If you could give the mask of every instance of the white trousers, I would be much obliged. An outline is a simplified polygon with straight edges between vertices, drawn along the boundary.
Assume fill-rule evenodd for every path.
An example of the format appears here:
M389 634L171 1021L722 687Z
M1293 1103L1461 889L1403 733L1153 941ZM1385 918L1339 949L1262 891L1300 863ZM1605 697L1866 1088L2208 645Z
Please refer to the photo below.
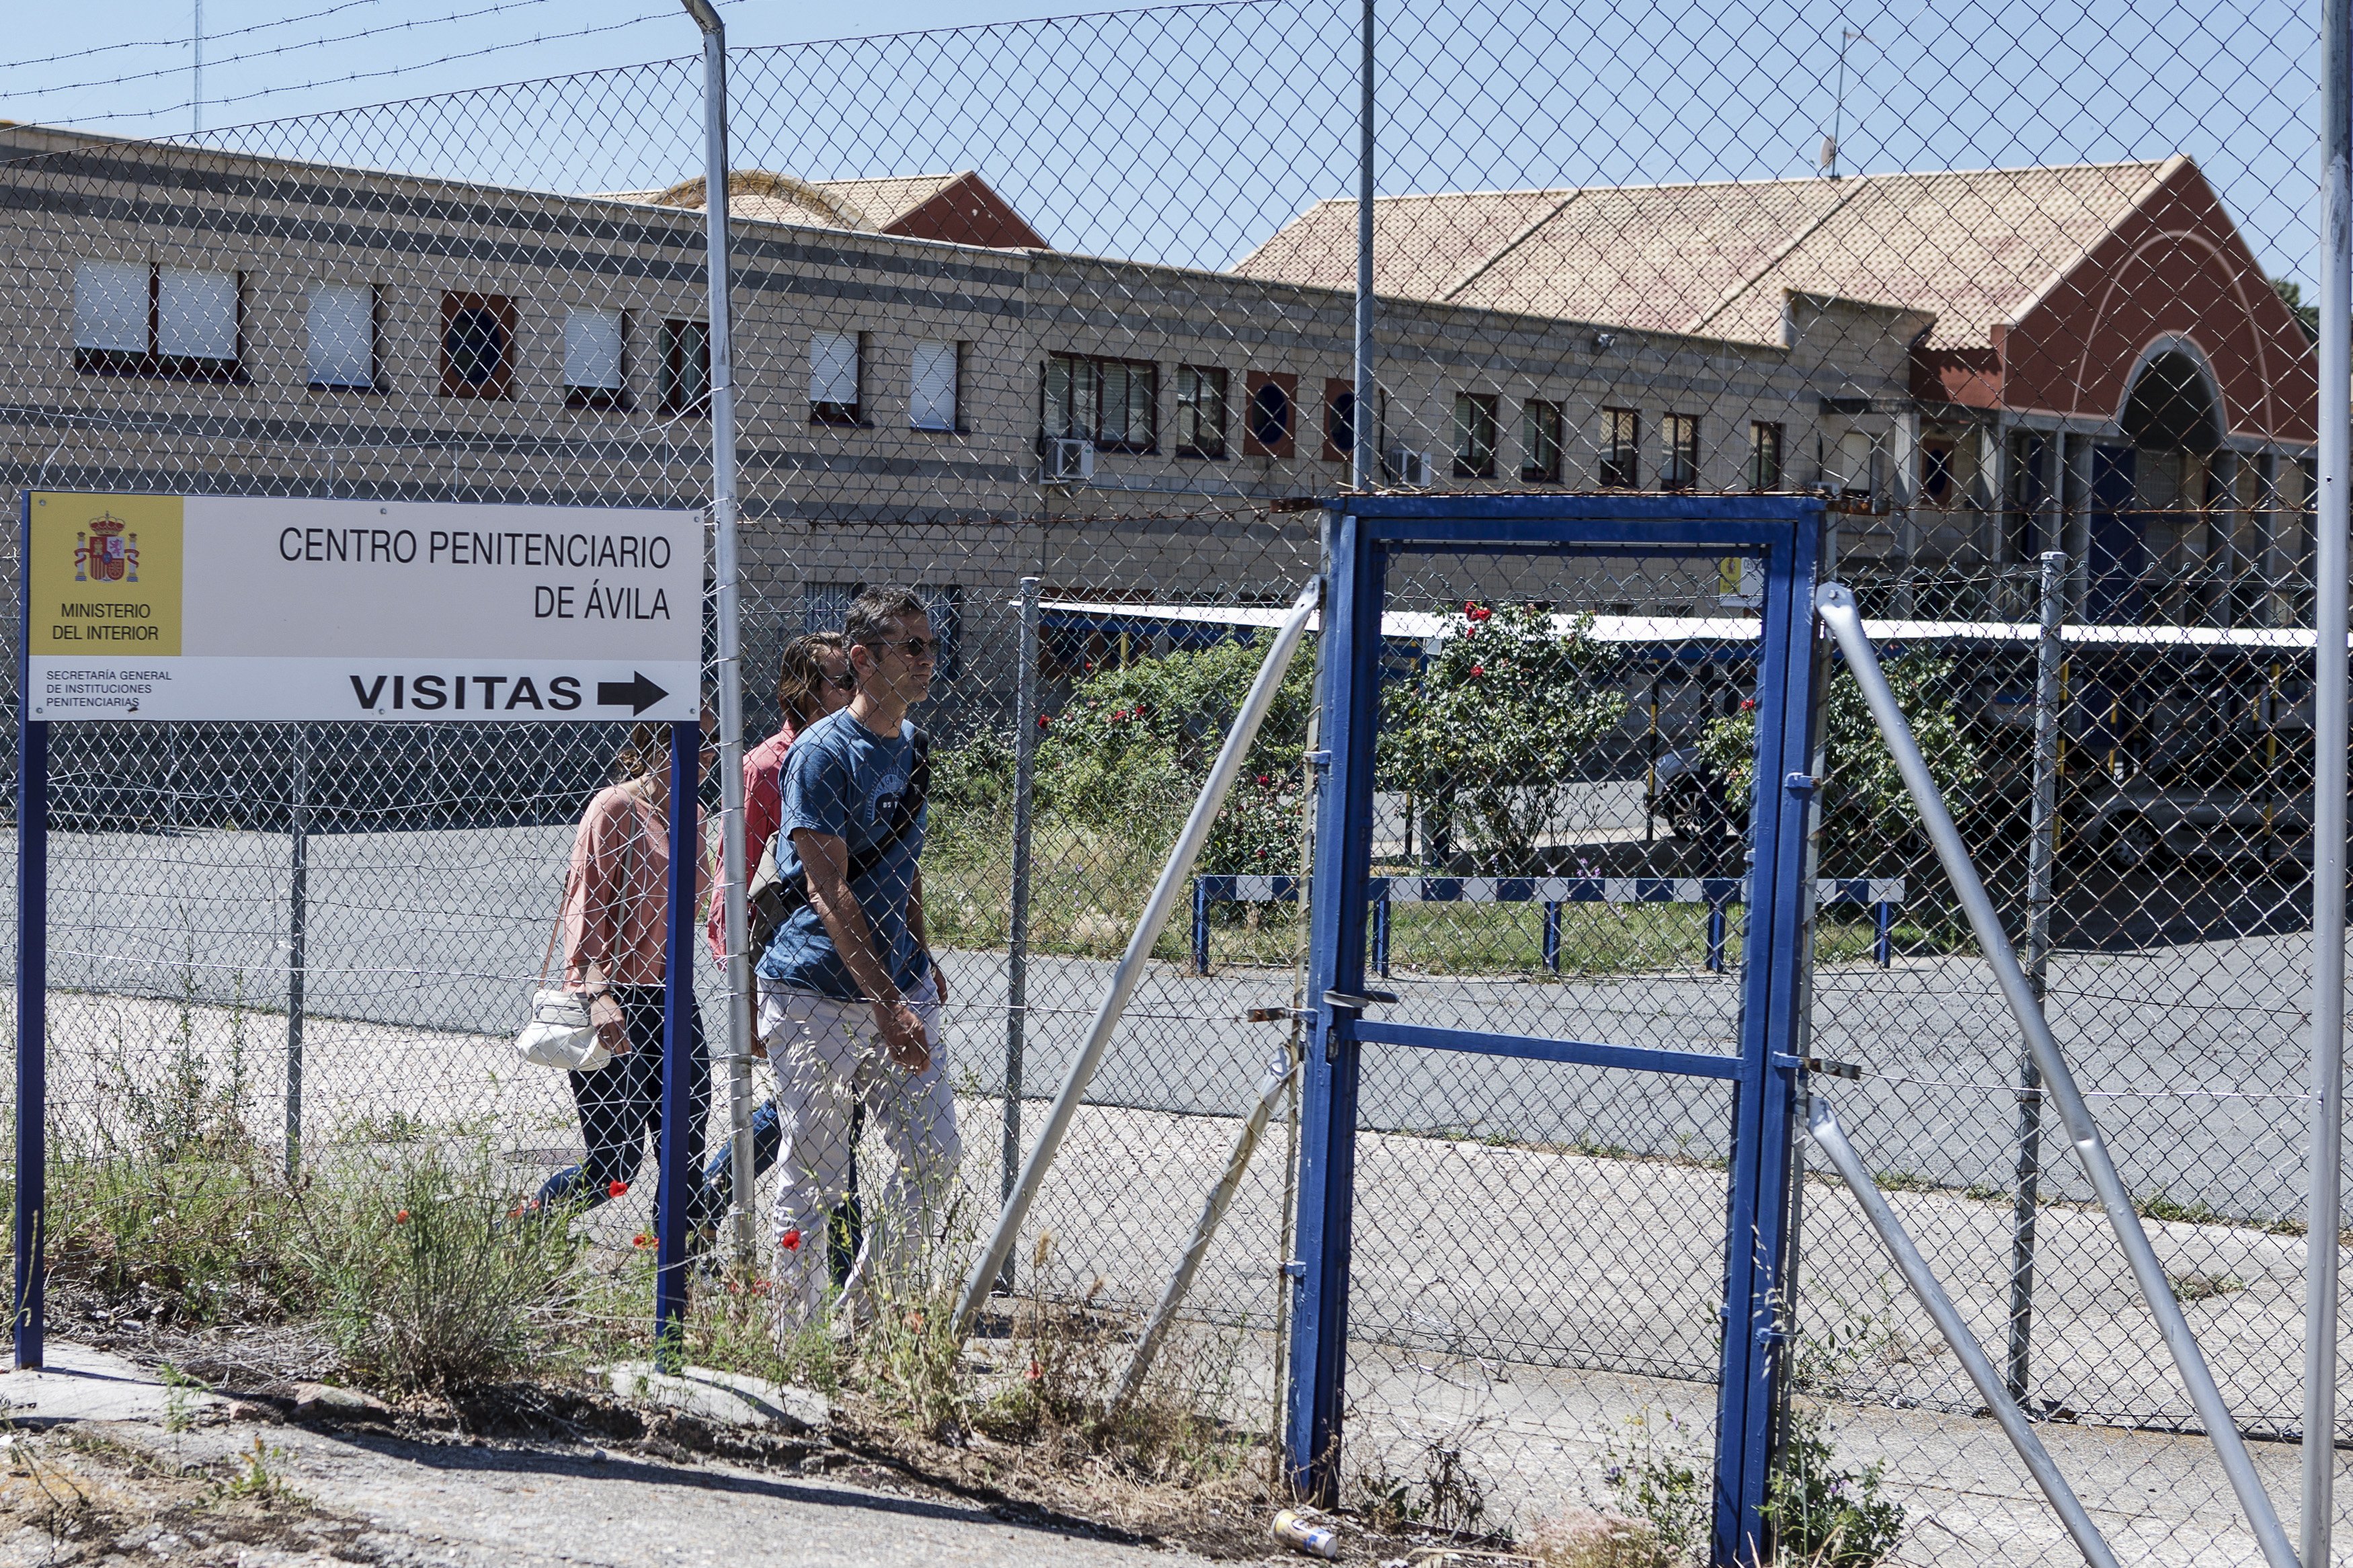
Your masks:
M905 999L923 1024L932 1059L923 1073L911 1073L888 1059L869 1003L839 1001L763 983L759 1029L777 1079L782 1142L771 1233L778 1242L776 1297L781 1333L822 1321L828 1287L827 1229L830 1215L845 1195L852 1150L849 1134L853 1096L881 1134L892 1165L881 1193L861 1194L864 1242L842 1298L854 1312L869 1311L876 1282L888 1290L920 1290L962 1154L953 1090L947 1079L938 991L928 978Z

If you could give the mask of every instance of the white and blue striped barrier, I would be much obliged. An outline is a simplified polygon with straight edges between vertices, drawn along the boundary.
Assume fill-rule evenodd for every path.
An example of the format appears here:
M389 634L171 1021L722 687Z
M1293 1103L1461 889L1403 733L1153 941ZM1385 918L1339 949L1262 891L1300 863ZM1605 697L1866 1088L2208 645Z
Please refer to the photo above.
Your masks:
M1399 903L1541 903L1545 911L1543 959L1547 971L1560 971L1561 909L1571 903L1622 904L1641 903L1705 904L1709 910L1705 967L1719 973L1725 966L1728 906L1746 902L1744 879L1585 877L1376 877L1368 879L1374 964L1379 975L1389 975L1390 909ZM1204 875L1195 880L1192 932L1195 973L1209 973L1208 909L1217 902L1264 903L1298 901L1301 880L1297 876ZM1814 887L1817 904L1865 904L1873 909L1873 958L1883 968L1892 965L1894 912L1905 901L1905 884L1903 879L1818 879Z

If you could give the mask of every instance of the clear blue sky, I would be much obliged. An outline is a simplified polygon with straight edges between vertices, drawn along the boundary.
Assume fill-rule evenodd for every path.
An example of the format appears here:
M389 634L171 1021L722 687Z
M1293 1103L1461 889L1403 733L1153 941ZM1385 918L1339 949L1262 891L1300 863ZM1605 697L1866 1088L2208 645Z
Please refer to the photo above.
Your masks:
M1835 113L1839 39L1848 30L1843 165L1863 171L2194 155L2215 182L2267 268L2296 277L2309 270L2316 7L2282 0L1383 0L1383 190L1807 175ZM732 40L743 49L955 26L961 34L773 49L738 62L738 161L818 177L981 169L1058 245L1220 266L1310 200L1352 189L1355 0L1278 0L1009 26L1039 0L899 0L838 9L770 0L725 0ZM210 129L686 56L698 47L691 21L661 0L343 0L332 15L287 23L340 0L206 0L203 123ZM660 183L693 169L694 76L681 67L529 92L492 93L227 137L271 151L576 189ZM104 0L99 5L12 7L0 114L139 135L191 130L190 0ZM119 44L141 46L51 62L39 58Z

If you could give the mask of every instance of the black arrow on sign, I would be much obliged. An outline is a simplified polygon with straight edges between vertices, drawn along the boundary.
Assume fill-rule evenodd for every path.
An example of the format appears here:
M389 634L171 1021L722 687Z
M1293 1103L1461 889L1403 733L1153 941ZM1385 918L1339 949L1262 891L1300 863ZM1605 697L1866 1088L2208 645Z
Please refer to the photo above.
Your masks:
M598 682L596 686L597 706L630 706L633 714L640 714L670 693L641 673L633 671L632 679L627 682Z

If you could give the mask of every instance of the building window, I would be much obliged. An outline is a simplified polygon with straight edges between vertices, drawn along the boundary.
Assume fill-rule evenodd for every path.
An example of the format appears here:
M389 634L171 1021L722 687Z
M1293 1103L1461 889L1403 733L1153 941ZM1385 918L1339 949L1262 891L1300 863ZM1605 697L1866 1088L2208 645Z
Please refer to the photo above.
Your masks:
M1924 500L1930 505L1946 506L1950 504L1955 493L1954 445L1948 440L1926 440L1921 445L1920 492Z
M1783 425L1773 422L1751 421L1747 473L1749 489L1759 492L1774 490L1781 487L1783 472Z
M1640 484L1639 447L1640 444L1640 416L1637 411L1619 408L1604 408L1599 481L1604 489L1638 489Z
M1286 458L1293 456L1297 375L1288 373L1250 372L1248 376L1245 434L1245 455Z
M1562 476L1564 416L1559 403L1531 399L1524 403L1522 426L1522 461L1519 477L1524 483L1558 484Z
M446 396L502 400L511 395L514 353L516 313L512 300L507 297L454 291L442 296L441 394Z
M957 427L958 392L960 380L961 345L955 342L923 342L914 344L910 399L910 425L914 429L953 433Z
M370 286L319 282L311 289L307 303L307 385L320 389L373 389L376 386L375 290Z
M1324 385L1324 437L1323 457L1327 462L1353 463L1356 439L1356 397L1353 379L1326 378Z
M1227 373L1221 369L1180 365L1176 369L1176 436L1177 455L1206 458L1223 458L1227 454L1226 433Z
M565 346L565 383L567 406L576 409L619 409L627 406L625 368L626 316L623 311L600 309L573 309L566 313Z
M1492 479L1495 475L1495 455L1497 444L1497 400L1493 395L1458 394L1454 400L1454 448L1452 470L1454 478Z
M1146 453L1157 451L1156 419L1157 370L1155 363L1071 354L1049 355L1042 392L1042 434L1050 438L1091 440L1102 449Z
M237 275L132 263L82 261L76 266L74 318L77 370L98 374L139 374L204 380L233 381L239 374L239 289Z
M1660 488L1668 490L1690 490L1697 485L1699 473L1699 422L1696 416L1669 413L1662 419L1662 462Z
M712 391L709 324L699 320L668 320L663 322L661 363L659 388L660 411L666 415L708 416Z
M860 421L860 390L861 333L821 331L812 334L810 353L810 418L814 423L856 425Z

